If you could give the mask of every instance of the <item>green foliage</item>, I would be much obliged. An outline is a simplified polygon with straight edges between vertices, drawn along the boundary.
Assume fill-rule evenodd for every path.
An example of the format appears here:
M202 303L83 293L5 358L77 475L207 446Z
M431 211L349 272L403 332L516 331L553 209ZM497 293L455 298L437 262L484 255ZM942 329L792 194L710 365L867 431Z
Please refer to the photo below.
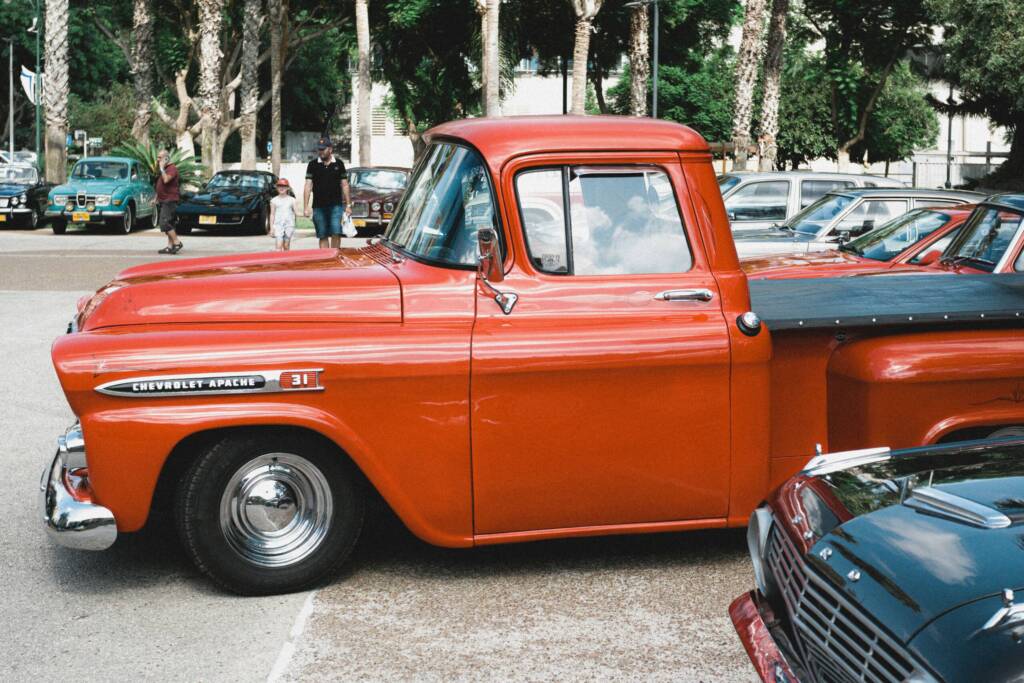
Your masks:
M928 91L922 79L912 72L907 62L902 62L893 72L879 98L877 106L868 126L864 143L854 150L854 156L865 154L870 162L903 160L911 156L915 149L933 146L939 132L938 116L927 100Z
M109 149L133 140L131 133L134 117L134 92L129 84L121 82L112 82L92 99L85 99L74 93L69 96L69 129L85 129L89 136L103 138L105 148ZM156 139L172 140L172 133L158 118L154 117L151 128L151 135Z
M113 150L112 154L137 159L149 173L151 177L155 179L158 173L157 156L162 147L152 142L145 144L135 141L127 141L117 148ZM180 150L172 147L169 151L170 162L176 166L179 174L179 181L182 186L199 186L204 182L206 168L198 162L194 156L186 154Z
M819 57L806 55L801 47L787 51L781 85L781 96L779 114L780 127L777 143L778 147L777 162L794 168L816 158L835 158L836 150L835 139L831 123L831 106L829 90L821 85L826 81L824 60Z
M1010 129L1012 137L1010 157L997 174L1000 182L1018 180L1024 176L1024 4L1019 0L926 0L937 22L945 26L945 42L940 48L944 58L940 73L958 88L962 104L955 109L957 113L986 115L994 122Z

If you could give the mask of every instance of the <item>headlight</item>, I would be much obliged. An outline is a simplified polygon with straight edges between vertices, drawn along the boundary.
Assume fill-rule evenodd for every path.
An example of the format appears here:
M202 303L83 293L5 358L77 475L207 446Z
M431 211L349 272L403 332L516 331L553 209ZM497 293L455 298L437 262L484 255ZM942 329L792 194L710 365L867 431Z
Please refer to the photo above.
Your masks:
M18 197L18 202L21 204L27 204L28 198L27 199L27 194L24 193Z
M393 212L394 208L394 203L392 202L387 202L383 204L385 212Z
M770 508L765 505L754 510L749 520L747 532L747 541L755 576L755 582L758 589L765 597L771 597L771 583L765 563L765 552L769 535L773 522L773 518Z
M370 208L374 211L379 211L381 207L381 203L379 202L373 202Z
M109 205L111 200L111 195L97 195L95 200L96 206L102 206Z
M95 202L90 201L88 202L87 202L85 207L87 211L91 212L96 210L96 206Z
M69 212L73 211L75 207L73 203L69 202L65 205L65 211Z
M63 205L67 203L68 199L68 195L54 195L52 200L52 204L57 205Z

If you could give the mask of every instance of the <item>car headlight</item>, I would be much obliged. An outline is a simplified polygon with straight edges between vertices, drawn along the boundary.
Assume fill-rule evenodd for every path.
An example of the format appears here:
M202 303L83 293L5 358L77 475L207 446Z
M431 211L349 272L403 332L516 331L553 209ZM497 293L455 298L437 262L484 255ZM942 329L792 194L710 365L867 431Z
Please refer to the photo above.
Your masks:
M381 207L381 203L379 202L373 202L371 205L371 209L374 211L379 211Z
M26 204L28 203L28 199L27 194L23 193L18 198L18 202L21 204Z
M111 201L111 195L97 195L95 201L97 206L102 206L109 205Z
M57 205L63 205L67 203L68 199L68 195L54 195L52 200L52 204Z
M755 584L763 596L770 597L771 593L771 584L765 562L765 553L770 532L773 522L773 518L771 510L766 504L753 511L748 524L747 533L747 541L755 576Z
M385 212L393 212L394 208L394 203L392 202L387 202L383 204Z

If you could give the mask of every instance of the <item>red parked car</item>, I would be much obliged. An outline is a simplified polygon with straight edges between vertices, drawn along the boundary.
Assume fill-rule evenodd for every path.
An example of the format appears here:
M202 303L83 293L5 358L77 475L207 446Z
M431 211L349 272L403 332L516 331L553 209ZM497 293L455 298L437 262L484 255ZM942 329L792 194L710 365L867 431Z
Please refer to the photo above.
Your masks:
M936 263L977 205L962 205L956 207L915 209L850 242L828 251L804 253L782 254L741 259L741 268L751 279L788 279L866 275L898 271L919 270L919 266Z

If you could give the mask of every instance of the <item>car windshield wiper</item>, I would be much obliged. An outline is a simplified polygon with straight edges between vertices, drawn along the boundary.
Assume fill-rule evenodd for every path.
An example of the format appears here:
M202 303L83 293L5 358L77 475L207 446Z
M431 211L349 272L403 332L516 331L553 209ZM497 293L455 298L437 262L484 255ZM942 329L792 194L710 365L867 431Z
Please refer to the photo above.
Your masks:
M391 257L393 262L398 263L404 261L404 257L401 252L401 247L382 234L379 238L380 242L378 243L388 248L391 252Z

